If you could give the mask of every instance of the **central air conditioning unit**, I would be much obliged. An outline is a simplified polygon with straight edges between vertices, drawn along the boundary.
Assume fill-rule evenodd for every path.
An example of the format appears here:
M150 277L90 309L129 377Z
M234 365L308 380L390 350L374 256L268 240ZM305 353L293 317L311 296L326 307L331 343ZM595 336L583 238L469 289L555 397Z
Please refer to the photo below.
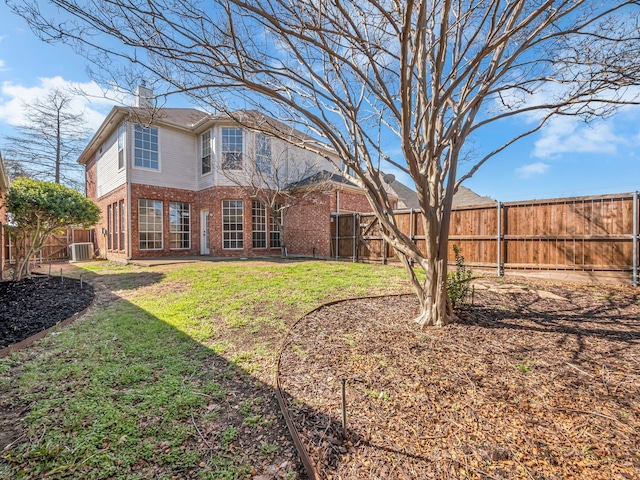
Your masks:
M94 256L94 247L93 243L88 242L84 243L73 243L69 245L71 262L76 262L81 261L92 260Z

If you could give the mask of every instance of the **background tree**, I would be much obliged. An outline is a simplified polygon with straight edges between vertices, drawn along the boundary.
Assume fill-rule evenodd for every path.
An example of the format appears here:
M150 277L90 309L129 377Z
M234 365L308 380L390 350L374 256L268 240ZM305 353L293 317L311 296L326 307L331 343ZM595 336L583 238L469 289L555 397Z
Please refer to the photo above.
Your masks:
M552 117L564 114L589 119L611 113L618 105L636 103L639 72L638 1L562 0L314 0L275 0L157 1L153 2L52 0L65 18L52 20L40 12L38 3L27 0L12 5L44 40L71 42L94 62L109 58L104 70L113 73L114 60L126 58L169 86L167 91L184 91L213 107L222 108L235 98L310 130L328 141L353 175L349 178L363 188L387 238L407 270L422 307L417 322L423 325L447 323L455 319L446 291L448 244L452 198L458 186L489 159L517 141L539 130ZM388 164L407 172L415 183L426 241L422 251L397 227L381 174ZM458 170L469 137L482 138L483 153ZM404 158L394 160L379 139L394 136ZM422 281L410 266L409 259L426 272Z
M15 127L16 134L6 137L6 143L4 150L7 163L12 176L25 175L32 178L64 184L84 191L84 168L76 162L84 147L91 132L86 126L84 114L75 112L73 106L74 95L70 92L55 88L44 98L37 99L34 103L24 105L25 115L28 120L26 124Z
M73 226L88 228L95 225L100 217L100 210L97 205L74 189L58 184L26 178L18 178L11 185L5 199L5 203L9 217L9 223L5 227L8 231L16 248L16 264L13 278L17 281L30 276L29 266L34 254L44 246L53 232Z

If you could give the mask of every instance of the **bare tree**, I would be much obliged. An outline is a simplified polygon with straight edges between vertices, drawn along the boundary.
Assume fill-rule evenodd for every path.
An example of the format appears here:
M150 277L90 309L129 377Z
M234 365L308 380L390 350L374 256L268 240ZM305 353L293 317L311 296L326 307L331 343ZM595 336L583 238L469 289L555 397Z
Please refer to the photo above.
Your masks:
M352 174L351 180L361 186L383 227L386 239L399 254L420 300L421 312L416 321L422 325L443 325L455 319L446 291L449 225L452 199L457 187L497 153L538 130L551 118L558 115L578 116L586 120L611 113L617 106L637 102L636 88L639 77L638 0L604 2L597 0L297 0L232 0L168 2L88 1L52 0L66 18L53 20L39 12L37 3L26 0L12 6L43 39L69 41L96 62L105 54L114 60L125 58L168 84L168 91L183 91L218 109L238 99L311 131L328 141ZM398 229L381 176L388 164L407 171L414 180L419 199L426 242L423 251ZM469 137L482 138L484 154L458 170ZM398 161L381 148L381 137L396 136L404 158ZM410 260L425 271L427 280L421 280L410 266Z
M222 150L227 152L221 162L217 164L218 173L244 191L247 196L262 203L268 212L274 228L280 235L280 244L286 256L286 235L283 228L286 212L292 207L311 198L315 193L327 191L331 188L330 177L326 169L333 169L331 163L318 154L301 149L295 144L302 144L306 141L315 141L292 128L255 111L226 112L239 125L245 127L246 131L251 132L251 139L248 146L248 151L243 153L234 153L223 143ZM211 162L203 159L204 165L211 169Z
M67 185L84 191L84 169L76 162L86 143L90 130L86 126L83 113L77 113L72 110L73 95L69 92L59 89L54 89L45 98L37 99L33 104L23 104L28 123L16 127L16 135L6 137L7 142L5 149L8 164L14 174Z

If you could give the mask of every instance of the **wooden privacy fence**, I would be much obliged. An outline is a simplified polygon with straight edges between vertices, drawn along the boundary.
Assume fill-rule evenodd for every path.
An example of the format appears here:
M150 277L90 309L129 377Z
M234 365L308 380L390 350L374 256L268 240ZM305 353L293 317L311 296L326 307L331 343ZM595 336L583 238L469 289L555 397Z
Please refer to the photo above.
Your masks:
M449 261L454 262L453 244L459 246L467 264L473 267L494 268L500 276L506 271L536 270L551 271L615 272L628 274L633 284L638 285L639 209L637 193L500 203L455 208L452 213L449 240ZM394 249L382 238L380 225L373 214L334 214L331 222L332 256L336 258L349 258L355 261L386 261L395 257ZM396 211L396 220L401 230L413 240L420 250L424 252L425 238L418 211Z
M93 242L93 230L68 229L65 233L51 235L46 244L35 256L35 261L39 263L50 261L63 260L69 259L69 245L76 243L82 243ZM4 258L7 263L15 263L15 247L11 242L9 235L5 231L5 250Z

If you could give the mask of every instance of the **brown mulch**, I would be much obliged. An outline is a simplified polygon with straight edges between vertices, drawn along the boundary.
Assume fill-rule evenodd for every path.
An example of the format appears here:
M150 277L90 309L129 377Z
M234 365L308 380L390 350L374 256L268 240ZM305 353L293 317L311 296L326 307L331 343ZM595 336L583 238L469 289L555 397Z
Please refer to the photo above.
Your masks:
M419 313L414 296L353 300L321 308L302 319L293 330L281 357L281 380L291 414L317 469L325 479L459 479L615 479L640 478L640 295L634 288L534 282L521 285L484 280L476 287L473 304L459 312L460 322L446 327L419 329L409 321ZM346 379L347 435L343 441L341 422L341 379Z

